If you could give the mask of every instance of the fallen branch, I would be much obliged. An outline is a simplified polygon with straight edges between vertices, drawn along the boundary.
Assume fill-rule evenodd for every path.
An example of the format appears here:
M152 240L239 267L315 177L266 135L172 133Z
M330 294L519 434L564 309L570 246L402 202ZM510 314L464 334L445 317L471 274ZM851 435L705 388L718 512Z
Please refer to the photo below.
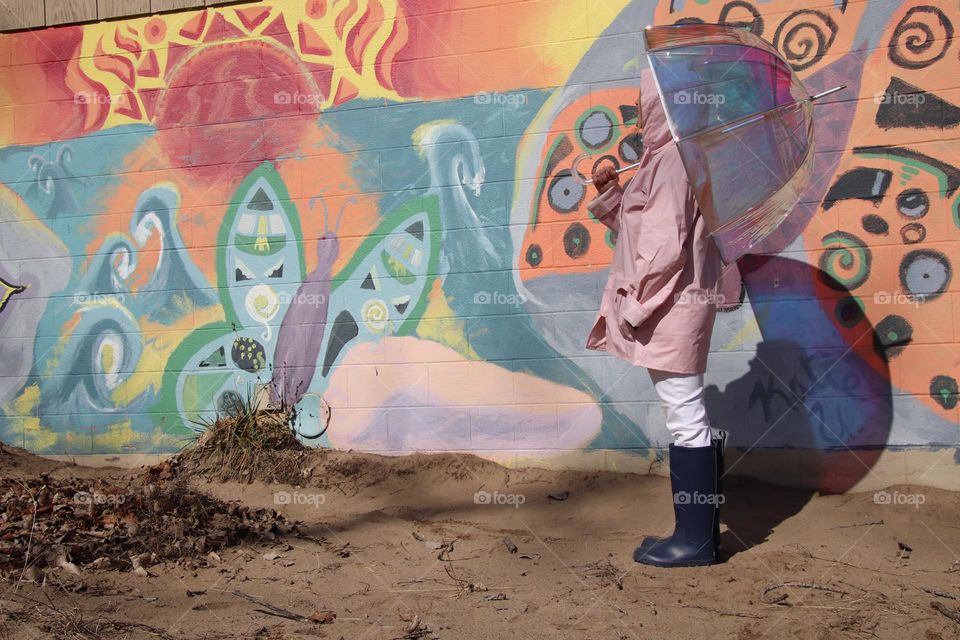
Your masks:
M935 573L943 573L938 571L932 571L921 569L912 569L913 573L900 573L888 571L878 568L866 567L836 559L819 556L813 554L799 543L792 543L783 546L786 547L796 547L802 556L810 559L834 563L863 571L874 573L878 573L895 577L913 577L916 572ZM952 572L948 570L947 573Z
M347 595L346 598L349 598L358 595L365 595L369 592L371 588L371 584L361 581L358 582L364 585L364 587L352 593Z
M273 605L255 597L238 590L233 590L233 595L243 598L260 606L267 610L260 610L264 613L296 621L309 622L311 621L310 617L299 614Z
M724 616L758 619L765 619L767 616L749 614L736 612L732 612L715 609L699 605L685 604L681 608L691 608L698 609L719 615Z
M861 523L845 525L840 525L832 527L830 529L839 529L852 528L864 526L881 525L885 524L883 520L872 521Z
M485 592L490 590L487 586L482 583L474 583L458 577L454 575L449 565L444 565L444 569L448 576L457 583L458 592L455 597L458 597L465 593Z
M72 638L78 640L100 640L106 631L126 632L136 630L164 640L176 640L173 636L160 629L141 623L112 620L93 612L86 611L78 607L73 607L62 609L55 604L48 593L44 593L47 603L13 591L10 595L23 607L29 607L28 611L11 609L6 612L6 617L12 621L26 623L37 623L48 628L57 637ZM138 637L144 637L141 633Z
M33 506L33 512L31 520L30 532L25 554L24 555L24 565L20 572L15 589L19 590L26 570L29 564L31 550L37 519L37 509L38 505L36 499L36 493L29 496ZM23 487L25 491L30 491L28 486L14 478L14 480Z
M774 590L782 588L801 588L818 590L835 593L846 596L846 592L829 587L812 583L790 582L786 582L769 586L764 589L761 595L761 601L765 604L782 604L786 606L794 606L784 602L789 597L788 594L782 594L772 600L766 600L766 594Z
M394 640L420 640L432 635L432 631L423 622L418 615L414 615L413 619L405 629L405 635L391 639Z
M472 583L467 580L458 577L453 574L449 566L450 565L444 565L444 569L448 576L456 583L459 593L468 592L471 590Z
M932 589L924 587L919 589L927 593L935 596L949 599L954 600L960 600L960 597L953 594Z
M960 624L960 612L950 609L940 602L933 601L929 604L933 609L957 623Z

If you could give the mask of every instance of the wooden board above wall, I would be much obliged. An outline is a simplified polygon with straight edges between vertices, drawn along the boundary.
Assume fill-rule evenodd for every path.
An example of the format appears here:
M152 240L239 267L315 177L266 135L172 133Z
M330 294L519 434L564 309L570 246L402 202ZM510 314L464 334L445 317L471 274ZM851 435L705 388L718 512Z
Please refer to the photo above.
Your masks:
M0 31L11 31L57 25L82 23L162 12L193 9L201 7L229 4L238 4L237 0L3 0L0 4ZM251 4L260 0L250 0Z
M45 18L44 3L37 0L7 0L0 4L0 30L12 30L46 26Z
M117 18L117 17L150 13L150 0L97 0L98 18L103 19Z
M177 10L200 7L204 7L204 0L151 0L151 11L155 12Z
M95 21L97 17L97 5L96 0L47 0L45 4L46 25L53 25L86 21Z

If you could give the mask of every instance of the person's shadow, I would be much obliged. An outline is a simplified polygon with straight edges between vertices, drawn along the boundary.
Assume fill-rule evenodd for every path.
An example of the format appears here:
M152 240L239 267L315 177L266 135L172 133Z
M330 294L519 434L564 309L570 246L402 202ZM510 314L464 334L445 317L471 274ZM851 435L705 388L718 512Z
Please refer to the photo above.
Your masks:
M706 387L706 406L713 425L728 431L721 517L729 529L722 534L722 546L730 555L763 542L776 526L802 509L814 493L844 493L868 473L885 446L893 417L887 362L874 347L874 331L847 289L828 274L806 263L776 256L746 256L739 261L746 292L762 336L747 373L720 389L713 385Z

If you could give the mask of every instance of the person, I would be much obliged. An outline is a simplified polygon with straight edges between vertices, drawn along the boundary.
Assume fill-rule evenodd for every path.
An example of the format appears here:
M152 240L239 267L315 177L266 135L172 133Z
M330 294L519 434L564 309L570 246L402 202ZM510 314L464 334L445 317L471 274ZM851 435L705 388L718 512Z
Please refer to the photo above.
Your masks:
M643 151L637 172L622 188L615 168L608 164L595 167L592 180L599 194L588 205L589 212L616 233L616 245L598 317L588 337L586 348L603 351L647 369L666 416L666 425L675 440L668 448L676 528L669 538L646 537L634 552L636 562L667 567L715 564L719 548L719 487L725 431L714 437L704 404L704 376L714 321L722 263L715 242L709 237L677 145L673 140L651 71L646 68L641 74L637 127L642 133Z

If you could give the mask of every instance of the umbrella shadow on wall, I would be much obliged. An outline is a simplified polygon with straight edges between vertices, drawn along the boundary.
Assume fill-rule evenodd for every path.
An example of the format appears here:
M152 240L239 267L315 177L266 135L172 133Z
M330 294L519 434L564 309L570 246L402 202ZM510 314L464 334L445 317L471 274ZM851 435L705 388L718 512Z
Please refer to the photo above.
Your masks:
M887 441L892 421L892 403L888 364L859 303L840 282L815 266L784 257L747 255L739 261L745 288L762 336L747 373L720 389L712 385L706 388L706 405L713 424L728 430L722 518L729 528L723 536L724 547L735 552L762 543L776 526L802 509L814 493L845 493L871 472Z

